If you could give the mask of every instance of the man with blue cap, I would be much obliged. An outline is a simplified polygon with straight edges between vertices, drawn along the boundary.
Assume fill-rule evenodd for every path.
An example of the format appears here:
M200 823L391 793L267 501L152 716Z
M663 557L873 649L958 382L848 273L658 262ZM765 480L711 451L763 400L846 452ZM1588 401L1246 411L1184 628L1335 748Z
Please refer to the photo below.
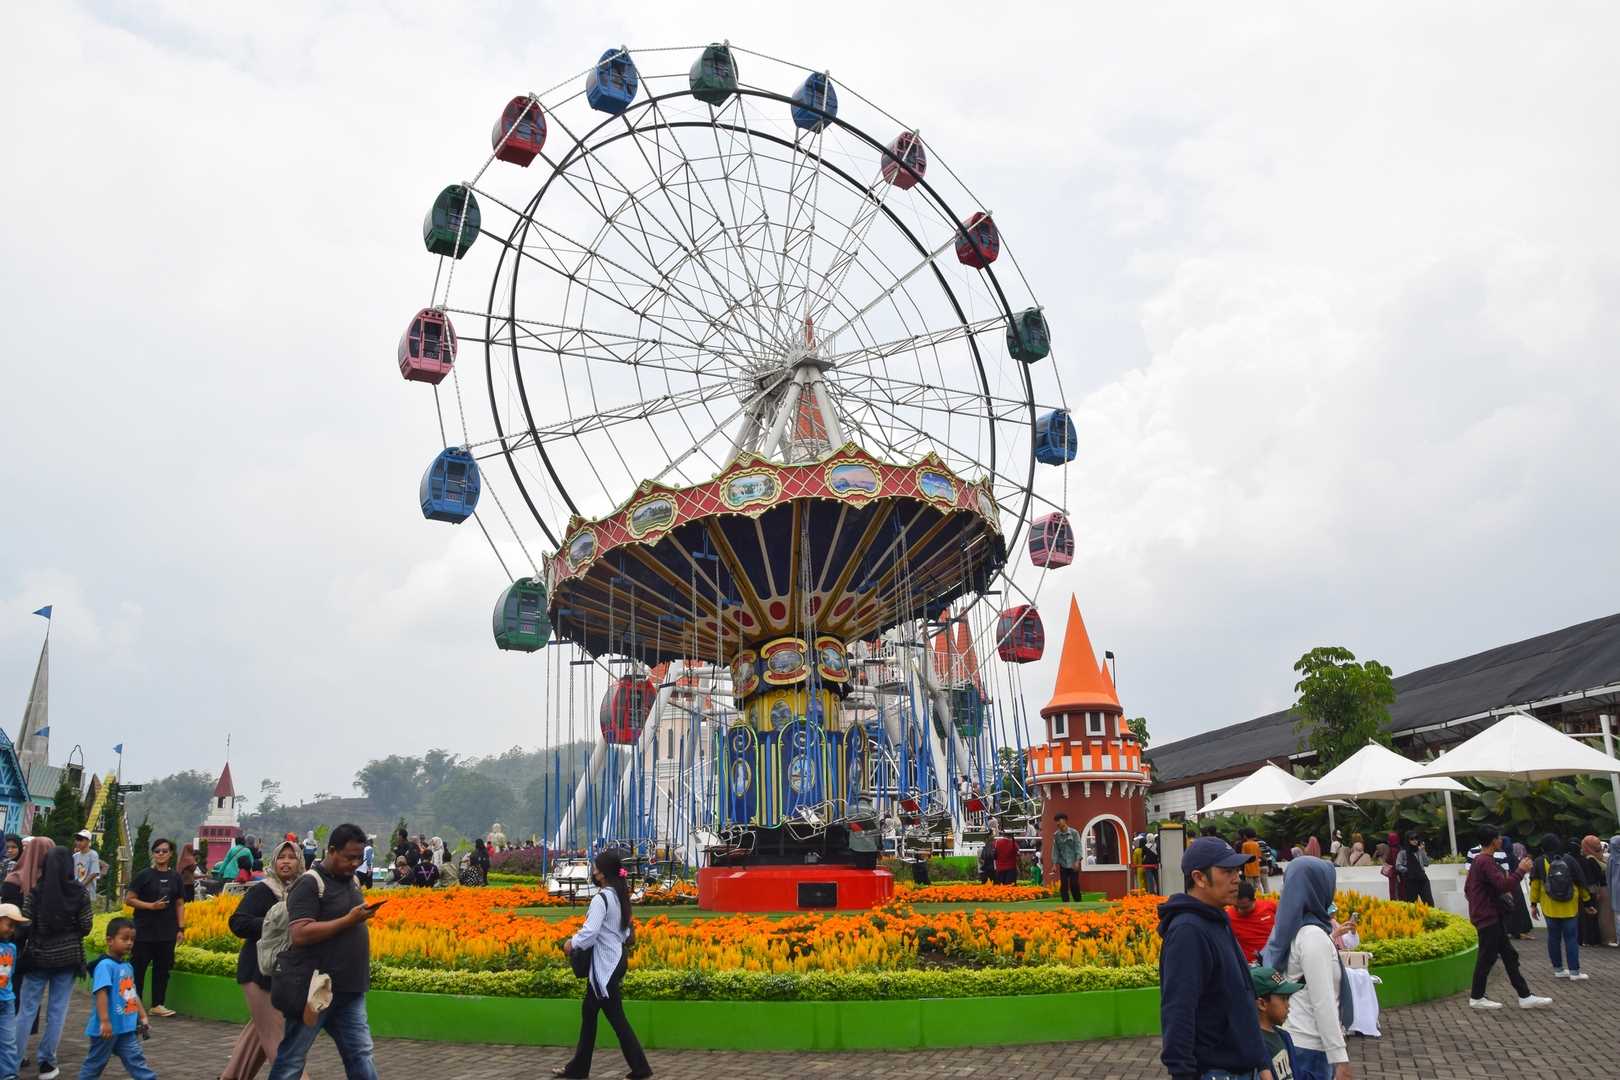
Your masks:
M1249 967L1234 936L1225 909L1235 901L1244 866L1252 857L1237 852L1219 837L1200 837L1187 848L1181 859L1185 890L1159 906L1162 1061L1173 1080L1257 1080L1270 1061L1260 1031Z

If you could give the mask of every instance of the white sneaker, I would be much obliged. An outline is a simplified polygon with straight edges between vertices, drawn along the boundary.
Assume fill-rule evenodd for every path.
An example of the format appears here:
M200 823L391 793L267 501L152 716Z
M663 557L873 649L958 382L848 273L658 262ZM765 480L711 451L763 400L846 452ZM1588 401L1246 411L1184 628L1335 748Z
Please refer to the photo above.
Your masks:
M1486 998L1470 998L1469 1003L1470 1007L1477 1009L1497 1009L1502 1007L1502 1003Z
M1552 1005L1552 999L1548 997L1532 995L1519 998L1519 1006L1523 1009L1532 1009L1545 1007Z
M1554 976L1556 978L1566 979L1571 977L1570 971L1566 969L1555 969Z
M1588 973L1578 971L1569 973L1568 978L1572 981L1577 981L1588 980L1590 977Z

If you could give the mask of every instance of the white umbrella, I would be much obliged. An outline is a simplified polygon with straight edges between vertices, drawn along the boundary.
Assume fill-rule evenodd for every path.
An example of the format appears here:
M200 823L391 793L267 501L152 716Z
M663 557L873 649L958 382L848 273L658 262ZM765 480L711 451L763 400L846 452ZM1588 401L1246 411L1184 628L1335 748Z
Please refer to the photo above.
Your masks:
M1444 792L1448 831L1452 850L1456 851L1456 837L1451 792L1469 792L1465 786L1448 777L1408 779L1420 765L1381 744L1371 742L1313 783L1310 796L1302 802L1305 806L1353 799L1396 800L1410 796L1436 792ZM1332 810L1330 804L1329 811L1331 828Z
M1467 792L1465 786L1445 776L1407 780L1423 766L1378 743L1370 743L1311 784L1309 795L1301 801L1301 805L1317 805L1330 802L1358 799L1389 800L1436 792Z
M1268 762L1254 773L1244 779L1197 811L1197 816L1237 812L1264 812L1292 806L1311 793L1311 784Z
M1620 761L1559 731L1528 715L1514 712L1476 735L1441 755L1426 766L1415 768L1407 776L1412 779L1458 776L1486 777L1531 781L1580 774L1610 774L1620 772Z

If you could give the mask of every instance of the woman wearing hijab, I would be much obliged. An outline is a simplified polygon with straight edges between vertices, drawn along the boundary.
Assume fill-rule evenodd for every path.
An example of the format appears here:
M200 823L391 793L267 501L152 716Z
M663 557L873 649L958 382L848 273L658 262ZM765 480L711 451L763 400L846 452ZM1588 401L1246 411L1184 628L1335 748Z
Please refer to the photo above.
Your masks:
M642 1080L654 1074L624 1012L621 991L627 965L626 943L634 938L627 873L617 852L609 848L595 857L592 878L600 888L591 901L585 924L563 947L568 954L580 949L592 949L583 1006L580 1035L574 1056L566 1066L552 1070L553 1077L588 1078L596 1039L598 1010L606 1013L629 1068L627 1080Z
M265 876L250 887L228 921L231 932L243 940L237 961L236 977L248 1005L250 1020L241 1032L222 1075L222 1080L250 1080L267 1061L273 1061L285 1030L285 1020L271 1003L269 978L260 970L257 959L257 948L265 916L282 898L304 870L301 845L292 841L283 841L273 852Z
M1388 880L1389 896L1390 900L1403 900L1403 894L1400 880L1396 873L1396 863L1402 845L1398 833L1391 831L1387 835L1384 859L1384 868L1382 872Z
M20 857L23 845L21 835L8 833L4 837L4 856L0 860L0 878L11 873Z
M83 939L93 925L90 895L76 879L71 851L36 837L25 848L19 868L26 868L36 849L46 852L36 883L24 899L22 911L32 921L22 957L27 970L22 979L17 1020L17 1052L20 1058L28 1058L27 1040L40 1010L42 999L48 994L47 1012L37 1051L40 1080L53 1080L59 1073L55 1059L73 987L84 968Z
M1372 860L1365 850L1364 841L1357 839L1350 845L1344 865L1354 867L1372 865Z
M47 854L55 845L49 837L31 837L22 841L16 864L7 874L0 886L0 902L11 903L21 908L26 898L38 883Z
M1304 851L1305 855L1315 858L1320 858L1322 855L1322 849L1318 839L1314 834L1307 841Z
M1606 940L1603 926L1602 913L1608 908L1607 889L1607 874L1601 863L1602 844L1596 835L1586 835L1580 842L1577 859L1590 893L1590 901L1582 905L1579 927L1581 943L1588 946L1601 946Z
M1354 1016L1349 982L1332 937L1336 871L1330 861L1309 856L1293 860L1287 868L1275 923L1262 956L1262 963L1284 973L1285 981L1305 982L1305 990L1293 996L1285 1028L1295 1044L1294 1080L1349 1080L1350 1070L1344 1032Z

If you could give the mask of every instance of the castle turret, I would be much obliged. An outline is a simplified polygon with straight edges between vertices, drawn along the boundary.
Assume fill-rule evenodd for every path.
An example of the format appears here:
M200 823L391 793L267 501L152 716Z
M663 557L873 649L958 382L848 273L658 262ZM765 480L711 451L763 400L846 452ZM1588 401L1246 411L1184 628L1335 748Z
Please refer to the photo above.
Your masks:
M217 782L210 803L209 815L198 831L201 849L201 862L204 870L211 869L215 863L224 858L240 831L236 795L229 765L227 761ZM234 873L234 868L227 868L227 878Z
M1131 838L1146 830L1144 795L1149 777L1138 740L1128 726L1108 669L1098 663L1076 600L1072 597L1053 698L1040 710L1045 726L1045 743L1032 746L1028 753L1029 778L1042 798L1043 867L1049 881L1056 878L1051 842L1057 813L1067 812L1070 825L1082 832L1081 887L1116 897L1127 894L1134 885L1130 871Z

